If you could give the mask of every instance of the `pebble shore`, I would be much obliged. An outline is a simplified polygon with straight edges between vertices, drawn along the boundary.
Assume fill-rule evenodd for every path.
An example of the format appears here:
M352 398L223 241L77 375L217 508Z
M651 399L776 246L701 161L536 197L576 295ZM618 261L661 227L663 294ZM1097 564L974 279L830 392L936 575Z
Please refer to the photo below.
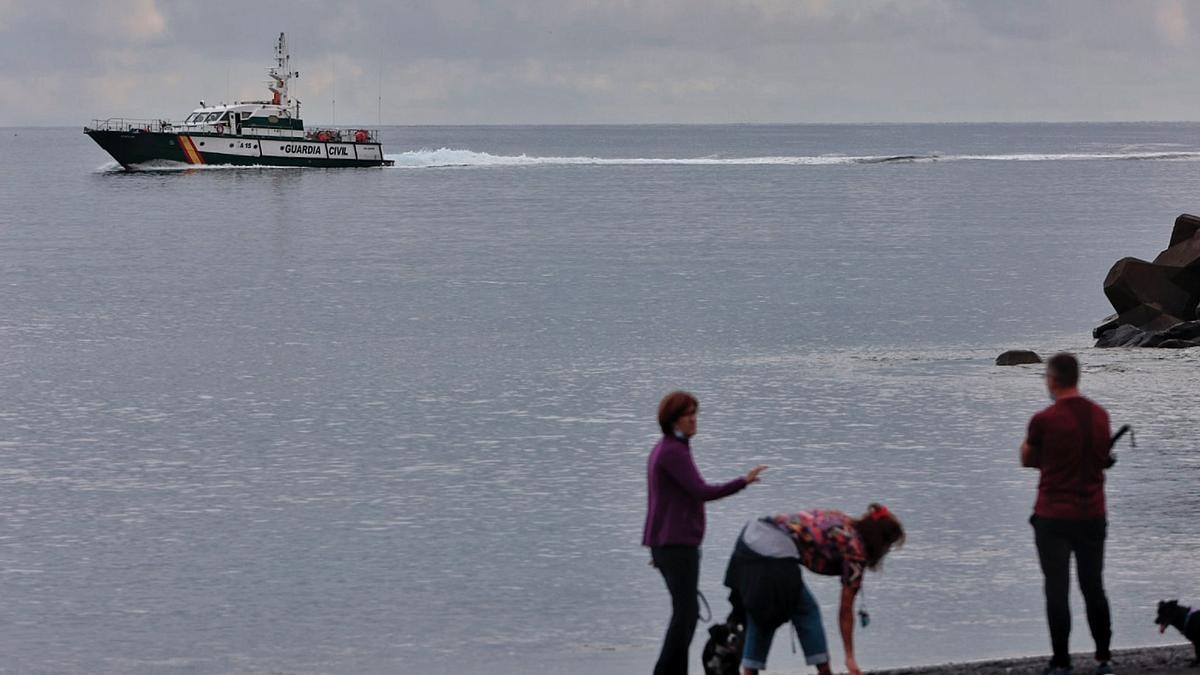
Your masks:
M1114 650L1112 665L1118 675L1159 675L1169 673L1192 673L1200 675L1200 668L1187 667L1195 653L1190 643L1175 646ZM1012 675L1039 674L1048 661L1048 656L1040 656L988 661L970 662L909 668L864 671L874 675ZM1073 661L1078 675L1089 675L1094 662L1090 653L1073 654Z

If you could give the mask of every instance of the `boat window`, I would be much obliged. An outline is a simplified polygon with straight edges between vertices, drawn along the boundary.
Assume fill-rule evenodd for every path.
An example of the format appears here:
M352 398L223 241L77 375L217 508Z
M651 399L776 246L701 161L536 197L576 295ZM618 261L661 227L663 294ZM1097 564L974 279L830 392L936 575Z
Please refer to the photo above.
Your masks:
M196 117L199 116L195 113L193 113L185 120L185 124L190 124L194 122Z
M247 119L253 114L249 111L240 112L241 118L243 121Z
M222 113L218 121L222 121L222 122L226 121L229 115L229 111L225 111L227 112Z
M213 113L209 113L206 118L204 122L210 123L215 121L220 115L220 113L215 112Z

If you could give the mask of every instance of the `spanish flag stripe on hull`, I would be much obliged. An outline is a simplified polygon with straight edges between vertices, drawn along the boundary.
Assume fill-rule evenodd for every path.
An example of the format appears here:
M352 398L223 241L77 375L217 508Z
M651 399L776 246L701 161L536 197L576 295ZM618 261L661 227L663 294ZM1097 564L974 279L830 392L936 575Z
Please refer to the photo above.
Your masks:
M184 155L185 159L189 164L194 162L189 152L189 146L187 137L178 134L176 138L177 143Z
M183 150L185 157L190 164L205 164L204 160L196 148L190 136L178 135L179 147Z

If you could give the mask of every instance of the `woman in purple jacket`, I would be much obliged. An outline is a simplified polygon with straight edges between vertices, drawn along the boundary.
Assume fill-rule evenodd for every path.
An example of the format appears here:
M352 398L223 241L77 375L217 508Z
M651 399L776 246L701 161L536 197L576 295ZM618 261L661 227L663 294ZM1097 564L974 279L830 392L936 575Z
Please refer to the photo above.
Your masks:
M689 440L697 431L698 399L686 392L676 390L663 398L658 409L658 419L663 436L651 452L648 463L648 509L644 528L643 545L650 547L653 563L663 576L672 600L672 615L659 658L654 669L654 675L686 674L688 670L688 652L698 618L697 595L701 544L705 528L704 503L733 494L758 481L758 476L767 467L759 465L750 470L746 476L720 485L706 484L699 472L690 453Z

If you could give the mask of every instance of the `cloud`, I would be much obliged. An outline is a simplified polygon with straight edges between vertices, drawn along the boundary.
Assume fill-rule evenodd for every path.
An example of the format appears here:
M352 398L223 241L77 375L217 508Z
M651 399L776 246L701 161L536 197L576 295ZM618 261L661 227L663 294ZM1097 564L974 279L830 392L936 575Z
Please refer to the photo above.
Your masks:
M1164 2L1154 11L1155 24L1160 34L1166 43L1174 47L1181 47L1189 43L1192 37L1190 23L1186 8L1182 0L1176 0L1169 2Z
M106 0L91 3L89 7L96 26L106 34L136 43L154 39L163 36L166 30L166 19L159 9L155 0Z
M1200 93L1188 90L1196 57L1192 29L1200 4L1173 0L1128 3L1121 0L1011 0L1004 2L953 0L411 0L407 2L290 0L178 2L108 0L76 5L0 0L0 62L6 65L0 101L0 124L79 124L93 116L178 117L200 100L265 96L263 81L278 31L287 31L300 78L294 88L310 122L329 123L335 96L338 122L363 123L376 120L378 99L383 98L385 123L1020 120L1127 119L1187 119L1200 105Z

